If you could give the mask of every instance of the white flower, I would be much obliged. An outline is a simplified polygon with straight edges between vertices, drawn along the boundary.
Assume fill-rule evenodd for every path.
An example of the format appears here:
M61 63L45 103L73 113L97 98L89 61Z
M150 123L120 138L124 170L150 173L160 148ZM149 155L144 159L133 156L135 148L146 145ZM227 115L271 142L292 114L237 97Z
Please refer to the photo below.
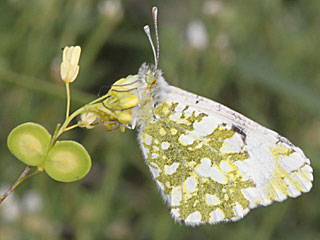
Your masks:
M80 127L84 127L88 129L91 129L95 127L92 125L91 124L97 119L97 115L95 113L89 112L88 113L84 113L80 115L80 119L79 124Z
M193 48L198 49L196 50L201 50L207 47L208 43L208 35L205 27L202 21L198 20L192 20L188 25L186 31L186 37L188 45L189 45Z
M62 61L60 70L61 78L64 82L68 83L72 83L76 78L79 72L79 65L78 65L80 57L81 52L81 48L78 46L73 46L69 47L65 47L63 51L63 59Z

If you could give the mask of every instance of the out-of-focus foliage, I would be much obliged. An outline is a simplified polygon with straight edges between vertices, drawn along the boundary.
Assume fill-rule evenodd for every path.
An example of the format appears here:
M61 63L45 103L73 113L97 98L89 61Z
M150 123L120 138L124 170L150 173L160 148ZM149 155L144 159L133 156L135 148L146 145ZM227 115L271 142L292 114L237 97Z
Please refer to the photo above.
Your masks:
M81 45L80 76L71 88L73 109L97 97L99 90L105 93L109 85L121 77L137 73L139 67L144 61L152 62L153 58L150 47L142 29L145 24L152 24L151 7L158 3L161 51L160 56L160 65L168 82L190 91L216 100L281 133L303 149L312 162L315 174L314 189L300 197L254 210L240 222L192 228L174 223L145 165L136 140L136 134L133 130L122 134L118 132L106 132L103 128L90 130L79 129L69 132L67 138L79 141L88 149L93 161L93 167L88 176L79 182L66 184L56 182L41 174L26 181L0 208L0 240L15 239L78 239L82 240L99 239L320 239L319 176L320 160L320 29L319 24L320 0L274 0L182 1L174 0L156 1L130 0L121 2L109 0L1 0L0 7L0 189L2 193L16 178L25 167L11 155L6 146L6 136L15 126L28 121L39 122L52 132L56 123L63 121L65 110L65 90L59 75L61 48L67 45Z

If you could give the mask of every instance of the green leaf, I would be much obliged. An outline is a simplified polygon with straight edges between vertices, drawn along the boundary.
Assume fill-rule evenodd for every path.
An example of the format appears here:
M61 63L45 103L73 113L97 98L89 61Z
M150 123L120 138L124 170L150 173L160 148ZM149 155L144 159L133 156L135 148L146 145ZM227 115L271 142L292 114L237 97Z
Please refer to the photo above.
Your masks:
M13 129L10 133L7 139L7 144L9 149L14 156L24 163L31 166L36 166L40 165L44 158L50 142L51 136L45 128L41 125L36 123L29 122L20 125Z
M91 159L88 153L84 147L80 144L76 142L72 141L58 141L55 145L50 151L46 160L44 164L44 168L48 175L52 178L58 181L65 182L70 182L78 180L84 177L89 171L91 167Z

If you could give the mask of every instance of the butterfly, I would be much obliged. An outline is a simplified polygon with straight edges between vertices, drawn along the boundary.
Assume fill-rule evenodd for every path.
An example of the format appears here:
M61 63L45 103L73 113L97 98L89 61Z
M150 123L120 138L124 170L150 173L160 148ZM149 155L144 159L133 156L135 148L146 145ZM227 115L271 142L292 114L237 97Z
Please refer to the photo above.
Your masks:
M155 64L143 64L140 68L138 74L121 79L113 84L103 105L107 110L104 125L111 130L116 124L123 130L127 128L138 128L138 138L145 161L151 172L153 178L170 210L172 217L177 221L187 225L214 224L219 222L236 221L244 217L250 210L259 206L266 206L275 201L282 201L290 197L294 198L312 189L313 173L309 160L300 148L295 146L287 139L223 105L208 99L169 85L164 78L162 72L158 67L159 55L159 42L157 26L157 7L152 9L156 40L156 50L151 37L149 25L144 27L154 54Z

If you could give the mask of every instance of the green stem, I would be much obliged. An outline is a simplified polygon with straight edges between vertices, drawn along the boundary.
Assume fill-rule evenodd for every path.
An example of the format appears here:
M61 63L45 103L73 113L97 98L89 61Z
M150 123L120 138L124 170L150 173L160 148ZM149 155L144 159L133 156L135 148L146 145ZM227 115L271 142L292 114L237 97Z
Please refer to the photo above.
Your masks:
M11 185L7 191L2 195L0 197L0 204L7 198L9 194L15 190L22 182L30 177L35 175L39 173L40 171L38 169L28 175L27 175L31 169L31 166L27 166L25 169L13 185Z
M70 87L69 83L66 82L65 84L66 88L67 100L66 117L66 120L69 116L70 112Z
M80 124L75 124L71 126L64 129L64 132L68 131L72 129L80 126Z
M71 114L65 121L57 132L53 137L53 141L54 141L64 132L65 132L68 126L73 119L77 116L82 113L85 107L82 107L80 108Z
M70 130L68 127L68 126L73 119L77 116L83 112L87 109L89 105L92 105L105 99L109 97L109 95L107 94L99 98L94 100L91 102L80 108L74 112L69 116L68 117L59 129L57 133L53 136L53 141L54 141L64 132ZM74 128L73 126L71 129Z

